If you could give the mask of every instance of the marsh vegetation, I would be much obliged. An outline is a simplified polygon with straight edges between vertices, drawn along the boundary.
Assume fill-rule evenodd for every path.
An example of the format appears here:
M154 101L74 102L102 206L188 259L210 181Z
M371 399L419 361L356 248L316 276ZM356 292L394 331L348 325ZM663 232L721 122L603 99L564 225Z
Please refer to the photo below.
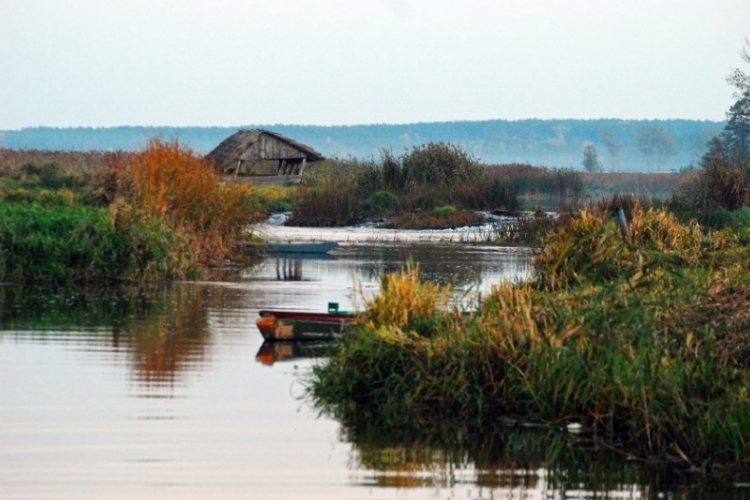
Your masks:
M480 425L508 417L546 423L583 425L611 446L621 446L636 455L675 458L695 467L719 464L742 465L750 453L746 445L750 419L747 358L750 326L747 260L750 256L747 236L727 232L703 234L696 223L682 224L664 210L635 208L630 213L630 241L624 239L616 222L605 213L584 210L565 227L549 235L545 249L534 259L535 277L531 282L498 284L475 308L465 310L449 307L452 290L420 280L417 268L384 277L380 292L359 320L357 330L343 341L331 360L316 369L313 392L318 401L336 411L371 414L385 425L414 425L419 422L455 419Z
M134 153L84 154L84 166L74 162L65 166L52 163L15 165L7 162L0 184L0 249L0 281L29 282L33 281L78 282L180 278L195 275L208 265L222 262L231 255L237 242L247 237L247 225L263 216L261 196L247 186L222 183L211 167L191 151L174 142L152 141L144 150ZM85 167L91 163L97 164L96 168Z

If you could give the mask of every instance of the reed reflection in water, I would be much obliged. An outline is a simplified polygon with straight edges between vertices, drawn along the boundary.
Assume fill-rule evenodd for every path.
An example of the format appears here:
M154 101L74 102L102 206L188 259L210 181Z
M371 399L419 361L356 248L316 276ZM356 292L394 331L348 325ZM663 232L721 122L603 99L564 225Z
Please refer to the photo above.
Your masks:
M748 497L741 478L728 474L714 478L692 473L671 463L645 463L629 460L621 453L605 447L597 446L593 436L519 422L504 421L501 417L496 424L472 428L456 422L422 422L412 427L397 427L375 424L363 413L345 416L337 412L342 424L340 440L353 444L348 465L361 486L401 489L465 490L477 493L479 498L503 498L711 498L736 499Z

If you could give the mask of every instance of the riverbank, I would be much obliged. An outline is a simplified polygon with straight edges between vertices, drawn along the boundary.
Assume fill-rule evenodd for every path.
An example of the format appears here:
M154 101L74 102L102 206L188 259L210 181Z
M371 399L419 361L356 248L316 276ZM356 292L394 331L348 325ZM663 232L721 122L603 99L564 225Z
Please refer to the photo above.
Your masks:
M288 226L283 223L288 219L289 213L278 213L271 216L264 222L253 225L254 233L269 241L283 243L334 241L342 245L381 242L409 243L418 242L467 243L475 244L495 243L499 227L514 223L518 218L507 216L494 216L490 214L483 214L490 221L478 226L465 226L452 229L422 230L395 229L383 227L383 221L372 221L345 227L310 227Z
M382 426L410 426L442 420L482 425L510 417L526 421L581 428L597 437L597 441L636 456L678 461L689 467L703 470L746 466L750 458L750 405L747 355L750 351L750 283L748 239L730 232L702 234L696 224L680 224L665 211L634 208L627 240L614 221L603 213L582 212L568 227L551 234L543 251L534 259L534 280L524 283L502 283L482 298L480 307L466 311L447 307L451 289L422 282L414 269L384 278L380 294L370 302L356 329L339 345L331 360L316 367L310 390L319 405L346 419L365 414Z
M138 281L160 279L180 279L197 275L207 268L234 256L236 244L248 238L247 226L263 216L261 195L247 186L222 183L211 166L191 151L174 142L151 141L143 151L128 154L116 153L85 156L92 161L105 163L93 170L78 166L61 167L53 163L38 165L30 163L18 167L3 165L0 171L0 282L77 282Z

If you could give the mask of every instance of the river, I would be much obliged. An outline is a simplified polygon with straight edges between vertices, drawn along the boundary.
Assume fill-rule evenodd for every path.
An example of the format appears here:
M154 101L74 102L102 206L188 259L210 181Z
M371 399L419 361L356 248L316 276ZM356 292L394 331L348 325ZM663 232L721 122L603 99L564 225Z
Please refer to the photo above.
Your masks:
M499 427L465 434L459 429L431 429L407 434L396 430L346 426L315 408L304 390L313 365L322 361L319 348L264 344L254 324L260 308L292 308L324 312L328 302L339 302L342 309L357 309L377 290L381 272L397 270L409 260L419 263L424 277L456 286L460 299L470 302L501 279L523 279L529 275L529 251L440 242L368 238L355 242L344 242L330 257L314 259L268 259L247 270L216 270L206 281L123 287L71 288L0 286L0 499L120 499L261 498L278 499L591 498L690 497L703 493L741 499L747 490L739 485L716 484L671 468L630 462L556 430Z

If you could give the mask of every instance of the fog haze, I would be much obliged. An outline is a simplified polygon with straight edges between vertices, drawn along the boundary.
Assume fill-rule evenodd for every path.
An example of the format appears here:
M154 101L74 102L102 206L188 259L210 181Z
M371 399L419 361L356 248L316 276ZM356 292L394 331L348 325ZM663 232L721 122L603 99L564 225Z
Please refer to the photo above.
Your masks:
M367 0L187 1L1 0L0 13L0 128L139 125L228 126L251 123L332 125L528 118L723 119L733 97L724 77L742 62L738 54L745 35L750 35L750 2L745 0L695 1L517 1Z

